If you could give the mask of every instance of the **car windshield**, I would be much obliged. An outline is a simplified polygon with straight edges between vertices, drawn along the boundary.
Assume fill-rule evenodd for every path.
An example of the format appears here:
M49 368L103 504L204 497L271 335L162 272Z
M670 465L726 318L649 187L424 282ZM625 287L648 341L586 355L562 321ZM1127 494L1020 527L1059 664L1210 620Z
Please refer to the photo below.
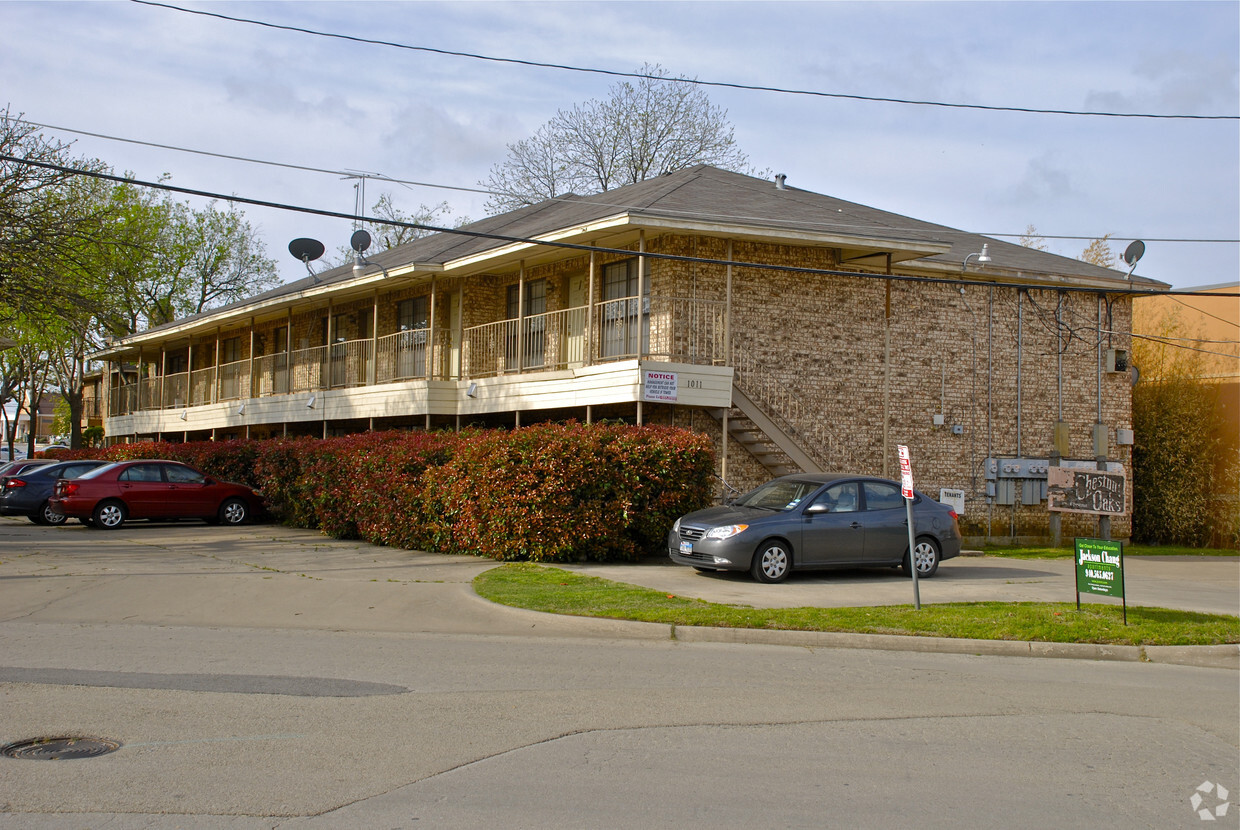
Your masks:
M777 511L785 511L792 510L808 496L821 487L821 483L782 479L777 479L761 486L740 497L734 504L740 506Z
M119 462L112 462L87 472L78 478L84 479L95 478L116 467Z

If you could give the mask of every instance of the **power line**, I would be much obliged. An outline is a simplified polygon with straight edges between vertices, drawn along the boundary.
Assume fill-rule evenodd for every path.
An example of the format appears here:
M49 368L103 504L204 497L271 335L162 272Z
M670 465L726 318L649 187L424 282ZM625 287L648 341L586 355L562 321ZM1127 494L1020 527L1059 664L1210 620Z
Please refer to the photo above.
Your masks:
M363 173L353 170L333 169L288 163L116 136L74 128L48 124L12 117L12 121L40 128L124 143L266 166L351 178L362 176L379 181L405 186L413 186L497 196L497 192L486 189L394 178L380 173ZM1151 237L1141 236L1142 241L1154 243L1240 244L1240 239L1209 238ZM584 197L551 197L548 201L574 202L630 210L635 206L607 201L601 198L603 193ZM1093 241L1101 236L1059 235L1038 233L1038 237L1044 239ZM862 228L869 227L844 223L815 223L818 227L836 229ZM1019 238L1029 235L1023 233L976 232L979 236ZM714 217L734 220L761 218L735 214L717 213ZM1137 237L1121 236L1116 239L1128 239Z
M0 154L0 161L20 164L108 181L226 202L375 224L517 244L525 244L576 251L633 256L634 250L477 231L462 228L450 228L354 214L177 186L162 182L151 182L123 176ZM957 277L924 277L838 270L661 253L646 251L641 256L652 259L824 276L877 279L901 282L948 285L975 285L979 283ZM1106 288L1079 286L1056 286L1045 289L1069 293L1083 293L1105 295L1150 296L1175 295L1183 296L1240 297L1240 293L1231 294L1131 288ZM1028 284L993 282L987 281L986 286L1031 290Z
M970 104L850 94L684 78L672 78L637 72L628 72L486 55L329 32L177 6L152 0L130 0L134 3L228 21L371 45L500 63L617 77L691 84L700 86L868 102L999 112L1100 117L1195 120L1240 120L1240 115L1201 115L1134 113L1056 109Z

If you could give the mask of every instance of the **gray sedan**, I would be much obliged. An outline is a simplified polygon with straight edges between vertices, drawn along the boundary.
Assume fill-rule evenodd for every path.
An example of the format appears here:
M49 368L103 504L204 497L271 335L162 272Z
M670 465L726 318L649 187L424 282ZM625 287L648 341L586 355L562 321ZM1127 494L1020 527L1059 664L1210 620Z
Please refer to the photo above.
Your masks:
M869 567L900 566L911 576L905 501L898 484L882 478L839 474L803 474L776 478L726 505L693 512L678 519L666 539L671 560L703 571L748 570L757 581L771 583L783 581L793 571L841 567ZM934 575L941 560L957 556L962 548L956 511L916 491L913 506L915 541L912 560L920 578Z

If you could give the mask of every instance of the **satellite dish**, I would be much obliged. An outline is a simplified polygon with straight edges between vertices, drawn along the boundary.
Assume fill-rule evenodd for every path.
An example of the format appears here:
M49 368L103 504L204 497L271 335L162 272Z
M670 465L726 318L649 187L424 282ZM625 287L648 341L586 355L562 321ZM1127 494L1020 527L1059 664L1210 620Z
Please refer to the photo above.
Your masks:
M1123 260L1131 267L1126 278L1130 279L1135 269L1137 261L1141 259L1145 251L1145 244L1140 240L1133 240L1126 249L1123 255Z
M372 240L371 236L365 229L358 229L352 235L350 241L350 245L353 250L358 253L362 253L370 247Z
M288 247L290 253L297 259L307 264L311 261L316 260L325 253L325 246L320 241L310 238L299 238L291 241Z

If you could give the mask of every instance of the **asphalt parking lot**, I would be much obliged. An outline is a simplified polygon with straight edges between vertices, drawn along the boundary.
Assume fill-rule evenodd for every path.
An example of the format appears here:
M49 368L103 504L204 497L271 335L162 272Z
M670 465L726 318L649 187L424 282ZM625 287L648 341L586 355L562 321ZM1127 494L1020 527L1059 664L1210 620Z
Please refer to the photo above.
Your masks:
M129 523L118 531L96 531L74 523L58 528L37 527L21 519L1 518L0 599L9 610L44 617L102 620L118 602L128 609L127 618L154 624L211 624L311 626L364 631L451 631L475 633L608 629L624 626L619 622L556 617L494 606L477 597L469 585L474 576L497 565L493 560L384 548L356 541L330 539L315 532L262 523L229 529L189 521L170 524ZM849 570L794 574L785 584L763 585L740 573L704 574L657 556L635 564L576 563L559 567L687 597L753 607L837 607L912 603L912 582L893 569ZM964 555L944 562L934 578L919 580L922 604L967 601L1073 601L1075 597L1072 560L1023 560ZM1128 604L1240 615L1240 557L1130 557L1124 565ZM305 583L295 594L265 590L271 576L299 575ZM23 579L56 574L36 596L24 590ZM407 587L401 595L377 590L379 585L396 583ZM226 580L230 587L221 593L206 577ZM1087 596L1087 602L1119 602L1109 598ZM63 592L71 604L48 601ZM542 621L533 627L524 620L531 615ZM160 550L158 561L143 553Z
M699 628L542 614L490 604L473 593L472 580L496 562L383 548L272 525L128 524L116 531L41 527L6 518L0 521L0 693L5 713L0 744L71 735L115 740L120 748L96 759L51 763L0 758L0 828L114 828L479 827L545 828L823 826L989 826L997 808L1007 826L1175 826L1202 780L1235 782L1237 647L1101 647L802 632ZM653 561L637 565L572 565L576 569L677 594L756 605L910 602L910 582L892 570L814 574L772 586ZM1072 588L1065 564L961 557L921 584L924 603L966 598L1058 598ZM1227 606L1235 602L1240 562L1230 559L1135 562L1129 587L1134 603ZM684 770L720 771L707 786L686 785ZM905 762L920 755L935 760L912 773ZM799 779L807 768L820 772L814 787Z

